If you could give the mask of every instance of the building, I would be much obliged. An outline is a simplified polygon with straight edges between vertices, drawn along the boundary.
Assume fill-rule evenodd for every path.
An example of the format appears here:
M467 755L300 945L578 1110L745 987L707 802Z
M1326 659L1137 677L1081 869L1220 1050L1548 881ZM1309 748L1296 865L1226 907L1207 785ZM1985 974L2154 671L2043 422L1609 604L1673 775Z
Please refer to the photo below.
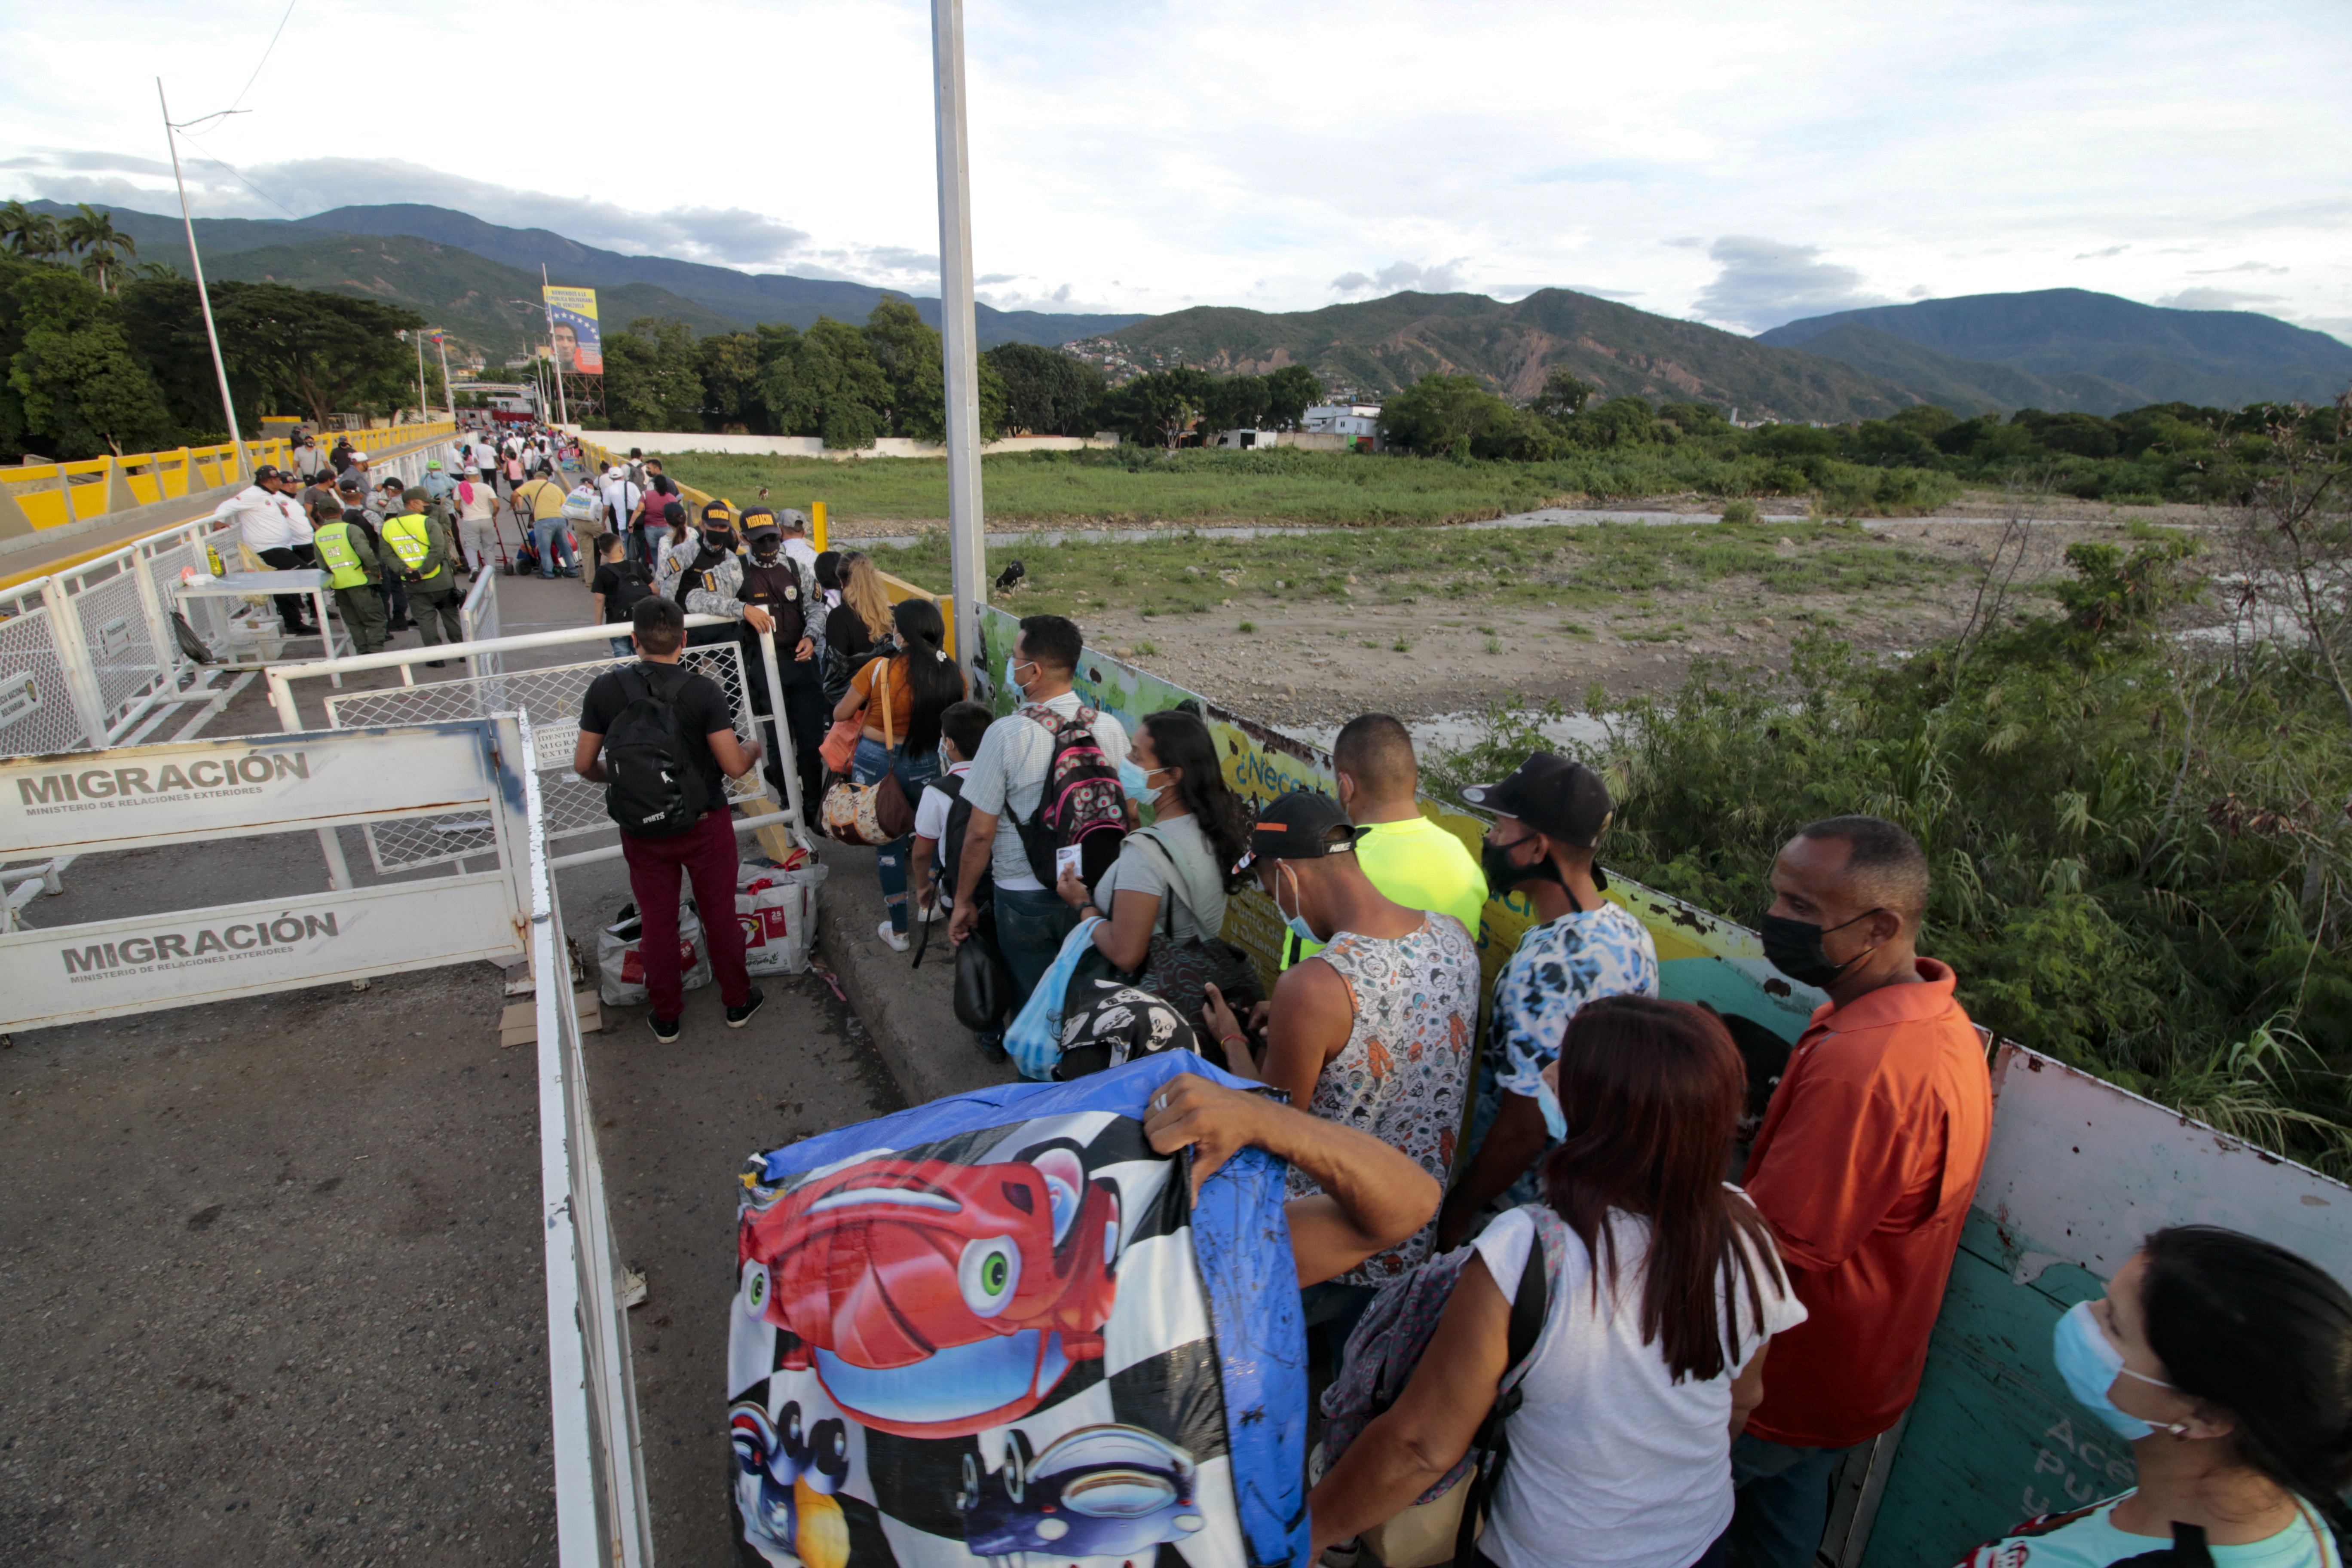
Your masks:
M1307 433L1339 437L1347 447L1358 450L1374 450L1379 445L1381 404L1357 402L1315 405L1307 409L1301 428Z

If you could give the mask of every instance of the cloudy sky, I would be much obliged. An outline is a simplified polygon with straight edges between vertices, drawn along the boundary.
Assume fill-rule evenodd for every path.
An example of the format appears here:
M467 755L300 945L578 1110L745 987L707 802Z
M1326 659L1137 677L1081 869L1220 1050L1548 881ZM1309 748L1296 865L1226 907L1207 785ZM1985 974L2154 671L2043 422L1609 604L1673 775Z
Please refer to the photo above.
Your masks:
M1412 288L1516 296L1557 284L1747 332L1840 308L1957 294L2074 286L2168 306L2257 309L2352 339L2352 6L2340 0L2269 0L2246 7L2154 0L1912 0L1902 5L1828 0L1402 0L1243 7L967 0L976 249L983 299L1004 308L1158 311L1206 303L1293 310ZM937 290L929 8L919 0L517 4L342 0L85 0L0 16L13 89L0 104L0 195L173 207L152 78L163 76L177 120L241 105L184 147L200 216L278 217L371 202L430 202L610 248Z

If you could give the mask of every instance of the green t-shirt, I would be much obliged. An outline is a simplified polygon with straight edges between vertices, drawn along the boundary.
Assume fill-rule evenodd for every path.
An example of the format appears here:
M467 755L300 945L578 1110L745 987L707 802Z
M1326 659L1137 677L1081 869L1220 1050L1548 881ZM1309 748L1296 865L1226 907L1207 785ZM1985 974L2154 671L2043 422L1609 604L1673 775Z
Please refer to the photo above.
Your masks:
M1959 1568L2102 1568L2170 1549L2170 1540L2125 1532L2116 1528L2110 1520L2120 1496L2072 1512L2042 1516L2020 1526L2014 1533L1977 1549L1964 1560ZM2215 1568L2342 1568L2324 1525L2315 1525L2308 1513L2263 1542L2209 1547Z
M1480 864L1454 835L1423 816L1372 825L1357 842L1355 852L1368 878L1383 896L1404 907L1449 914L1462 921L1475 943L1478 936L1487 891ZM1285 937L1284 967L1321 952L1321 944L1303 942L1294 936Z

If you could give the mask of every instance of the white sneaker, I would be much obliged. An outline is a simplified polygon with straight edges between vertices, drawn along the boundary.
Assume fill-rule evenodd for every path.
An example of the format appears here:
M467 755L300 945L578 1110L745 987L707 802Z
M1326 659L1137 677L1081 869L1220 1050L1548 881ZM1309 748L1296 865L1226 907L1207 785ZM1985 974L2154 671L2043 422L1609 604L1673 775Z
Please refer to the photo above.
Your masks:
M944 903L936 903L928 908L913 910L915 918L926 923L933 923L948 919L950 911Z
M877 926L877 935L882 942L896 952L904 952L909 951L912 945L909 937L895 931L890 922L886 919Z

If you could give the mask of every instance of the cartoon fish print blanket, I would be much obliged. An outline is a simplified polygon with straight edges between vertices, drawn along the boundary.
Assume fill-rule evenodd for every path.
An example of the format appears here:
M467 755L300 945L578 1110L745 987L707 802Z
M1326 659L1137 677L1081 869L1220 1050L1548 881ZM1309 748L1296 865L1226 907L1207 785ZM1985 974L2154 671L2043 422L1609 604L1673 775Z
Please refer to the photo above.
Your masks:
M1159 1086L1183 1071L1248 1089L1188 1052L1168 1052L1068 1084L1019 1084L954 1097L752 1157L744 1178L728 1376L739 1556L747 1568L961 1568L981 1558L1005 1568L1268 1568L1307 1562L1307 1538L1302 1477L1307 1424L1305 1348L1279 1159L1246 1150L1205 1182L1197 1205L1189 1200L1188 1162L1151 1152L1140 1120Z

